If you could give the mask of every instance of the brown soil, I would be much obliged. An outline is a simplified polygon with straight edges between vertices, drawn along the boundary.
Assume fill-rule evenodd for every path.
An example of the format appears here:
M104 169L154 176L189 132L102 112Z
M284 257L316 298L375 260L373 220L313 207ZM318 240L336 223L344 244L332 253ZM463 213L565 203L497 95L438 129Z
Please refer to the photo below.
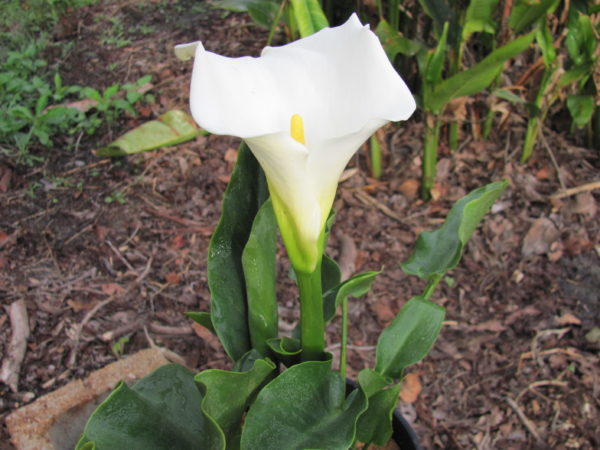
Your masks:
M360 151L349 165L351 176L341 184L335 207L338 213L329 250L335 256L356 248L356 257L347 263L357 271L384 269L367 297L351 301L350 376L364 367L373 367L376 337L408 298L421 292L424 283L403 274L398 264L407 258L418 232L438 227L454 201L473 188L506 177L511 185L473 236L462 262L433 298L447 309L447 320L433 351L423 362L410 368L400 407L417 432L425 448L591 449L600 447L600 367L597 344L585 336L599 324L600 266L599 191L588 190L560 199L550 197L562 187L577 187L597 180L600 167L599 152L573 145L566 135L545 130L547 148L541 144L528 166L517 163L524 129L522 119L513 112L510 132L499 133L489 142L473 141L466 129L460 149L452 155L442 146L433 201L424 204L415 194L420 169L422 125L418 116L406 123L386 128L385 172L380 182L369 178L367 151ZM118 160L98 160L91 151L125 131L172 108L187 109L191 64L176 61L172 45L200 39L208 49L231 56L258 55L268 33L254 26L245 15L225 14L196 1L143 2L105 1L66 17L56 31L57 42L77 41L73 51L60 63L64 83L104 88L114 82L125 83L151 73L156 103L140 106L140 115L105 128L99 137L84 137L75 151L52 150L40 168L5 167L11 176L6 192L0 193L0 299L5 307L20 298L26 301L31 332L16 394L0 382L0 419L22 405L116 359L154 344L180 355L191 368L229 367L229 362L216 341L192 326L183 312L210 308L206 276L207 245L220 213L220 203L239 140L214 135L171 148ZM282 262L281 316L286 329L295 321L295 295ZM111 17L122 21L129 44L121 48L101 44L101 39L111 28ZM0 308L0 354L6 355L12 329L7 311ZM338 350L339 322L333 321L328 338L333 354ZM122 336L127 338L122 353L112 349ZM125 202L106 201L119 191ZM1 429L0 442L7 442L6 429Z

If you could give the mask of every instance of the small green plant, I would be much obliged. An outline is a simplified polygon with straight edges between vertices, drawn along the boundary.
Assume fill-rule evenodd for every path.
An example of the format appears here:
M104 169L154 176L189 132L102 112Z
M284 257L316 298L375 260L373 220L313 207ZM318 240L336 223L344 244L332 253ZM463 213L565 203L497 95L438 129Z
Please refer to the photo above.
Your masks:
M125 351L125 345L129 342L130 338L130 336L121 336L112 346L112 350L114 354L118 357L124 356L123 355Z
M112 194L108 195L104 198L104 202L108 204L115 202L119 203L120 204L124 204L126 203L126 199L124 195L121 191L114 191Z
M110 25L100 37L100 41L103 46L113 46L117 48L122 48L130 44L131 40L127 38L122 20L118 17L109 18Z

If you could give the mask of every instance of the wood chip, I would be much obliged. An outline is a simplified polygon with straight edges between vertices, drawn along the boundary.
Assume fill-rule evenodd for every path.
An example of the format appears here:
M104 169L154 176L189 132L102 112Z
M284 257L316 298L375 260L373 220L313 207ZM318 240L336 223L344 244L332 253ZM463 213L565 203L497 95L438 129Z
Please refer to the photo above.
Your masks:
M11 388L13 392L18 392L19 374L20 370L27 348L27 342L30 332L28 320L28 316L25 301L21 299L12 303L9 308L8 312L10 319L12 334L10 342L0 370L0 379Z

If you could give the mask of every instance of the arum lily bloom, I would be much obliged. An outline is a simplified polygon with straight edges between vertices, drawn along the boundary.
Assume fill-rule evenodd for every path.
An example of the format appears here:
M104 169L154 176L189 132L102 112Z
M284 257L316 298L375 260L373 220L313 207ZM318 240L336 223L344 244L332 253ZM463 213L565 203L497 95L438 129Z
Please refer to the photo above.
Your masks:
M378 128L390 121L406 120L415 111L415 102L407 87L390 63L376 35L353 14L343 26L326 28L310 36L280 47L265 47L260 57L228 58L206 51L200 42L176 47L176 54L183 58L195 56L190 97L192 115L200 126L212 133L237 136L245 140L265 172L277 220L292 264L297 272L312 273L316 268L322 253L322 233L333 202L339 178L352 155Z

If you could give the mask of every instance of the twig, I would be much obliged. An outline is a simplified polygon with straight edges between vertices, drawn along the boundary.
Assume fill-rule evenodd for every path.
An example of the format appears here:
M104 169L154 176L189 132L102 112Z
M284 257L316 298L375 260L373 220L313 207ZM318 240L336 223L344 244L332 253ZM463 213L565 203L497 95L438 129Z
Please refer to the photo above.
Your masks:
M73 174L78 172L81 171L92 168L109 163L112 160L108 159L104 159L97 162L92 163L84 166L74 168L64 172L58 174L58 176L62 176L61 177ZM80 141L78 140L77 144Z
M106 239L106 242L113 252L122 263L128 268L130 272L137 275L138 273L124 257L121 253L114 245L110 240Z
M68 366L73 367L76 361L81 333L84 327L100 309L112 302L116 298L116 294L111 296L95 305L84 317L83 319L76 328L72 341L72 347L71 352L69 357ZM126 293L129 289L125 291Z
M548 143L545 137L543 130L540 130L539 136L540 136L542 143L546 149L556 170L558 180L562 190L566 190L566 186L563 181L560 172L560 168L556 160L554 153Z
M369 204L374 206L386 215L391 218L399 222L403 222L403 218L395 213L388 207L367 194L361 191L355 191L354 195L365 204Z
M192 327L188 326L182 326L178 327L163 325L157 322L153 322L149 324L149 329L153 332L159 334L175 336L185 336L194 334Z
M575 195L584 192L591 191L596 189L600 189L600 181L595 181L571 188L562 190L552 195L551 198L558 199Z
M534 437L539 444L544 444L543 440L540 436L534 424L529 420L525 414L513 399L509 397L504 398L507 402L515 412L527 429Z
M149 334L147 328L144 326L143 328L145 336L151 348L159 350L165 357L172 362L174 362L190 369L191 369L187 364L184 358L172 351L166 348L158 346L152 339Z
M142 321L135 321L128 323L114 329L106 332L101 335L100 339L105 342L109 342L114 339L126 334L132 331L139 329L142 325Z
M14 393L18 391L19 374L26 350L27 346L27 342L30 332L28 320L28 315L25 302L22 298L11 304L8 310L12 332L11 340L10 342L0 370L0 379L11 388Z

